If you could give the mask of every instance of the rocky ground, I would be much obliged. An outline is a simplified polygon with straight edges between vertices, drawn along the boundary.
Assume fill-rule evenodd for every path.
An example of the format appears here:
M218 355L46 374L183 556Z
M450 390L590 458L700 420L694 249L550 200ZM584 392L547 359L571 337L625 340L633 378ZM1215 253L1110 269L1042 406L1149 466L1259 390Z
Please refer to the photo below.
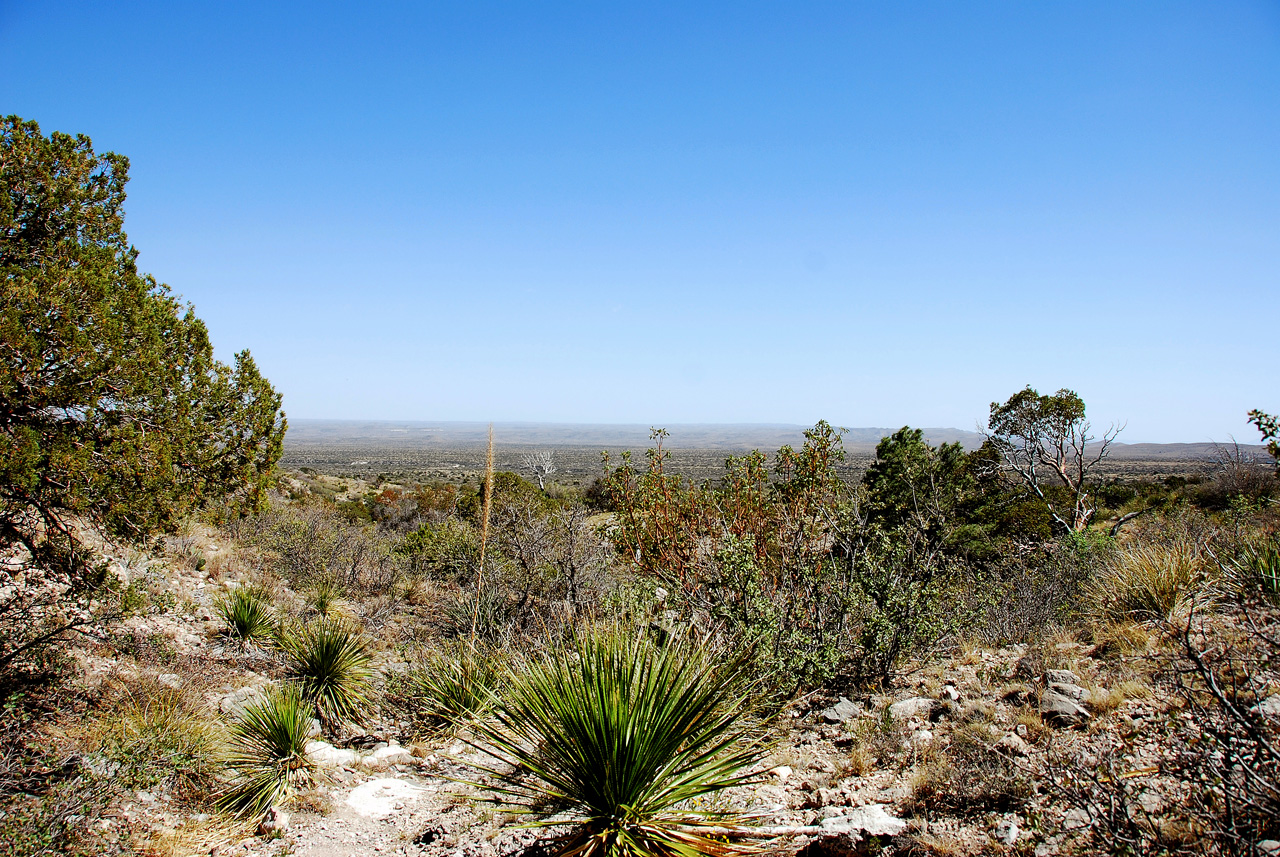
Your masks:
M770 725L775 742L754 783L724 794L726 804L746 811L761 829L755 836L772 851L823 853L1050 854L1074 852L1073 836L1093 822L1088 808L1069 798L1073 788L1104 770L1133 784L1144 807L1155 813L1181 798L1182 784L1159 775L1160 737L1187 716L1154 679L1158 639L1140 628L1111 639L1081 640L1066 634L1035 648L968 648L906 670L888 693L853 698L815 695L793 702ZM118 809L115 822L134 825L155 853L329 857L375 854L488 857L529 852L542 836L484 801L485 791L465 783L480 776L470 765L484 759L456 735L427 738L391 716L346 729L333 742L314 740L308 749L322 771L320 784L296 803L254 825L231 825L160 789L133 793ZM170 607L125 621L122 632L136 641L130 654L87 646L77 651L83 681L169 688L200 695L210 713L226 721L274 682L277 664L270 654L231 650L221 644L212 605L218 593L247 582L254 569L210 531L202 530L169 547L175 559L160 569L119 558L120 573L154 577L153 592L170 592ZM404 669L395 621L383 624L379 667L385 674Z

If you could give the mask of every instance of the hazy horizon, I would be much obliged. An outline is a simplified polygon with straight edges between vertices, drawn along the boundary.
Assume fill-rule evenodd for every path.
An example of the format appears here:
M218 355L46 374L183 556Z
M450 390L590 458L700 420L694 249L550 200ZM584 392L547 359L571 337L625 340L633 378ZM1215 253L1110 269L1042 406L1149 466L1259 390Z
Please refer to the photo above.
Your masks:
M1247 411L1280 409L1274 374L1276 273L1280 264L1280 4L1261 0L1200 4L1037 3L516 5L495 3L102 3L0 3L0 106L51 131L79 133L131 160L125 226L142 268L194 304L223 360L248 347L291 413L318 418L417 417L573 422L765 423L973 427L1023 386L1079 392L1095 424L1127 423L1126 441L1256 440Z

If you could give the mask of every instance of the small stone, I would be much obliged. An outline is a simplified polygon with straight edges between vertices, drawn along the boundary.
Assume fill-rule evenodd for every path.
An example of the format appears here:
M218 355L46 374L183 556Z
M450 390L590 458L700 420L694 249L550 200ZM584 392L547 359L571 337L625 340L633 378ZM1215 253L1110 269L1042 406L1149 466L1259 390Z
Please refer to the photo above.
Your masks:
M1025 723L1018 723L1015 728L1015 732L1018 737L1025 739L1028 734L1028 729Z
M1044 674L1044 678L1047 683L1079 684L1080 679L1073 671L1061 669L1047 669Z
M785 765L781 765L774 768L770 771L778 780L781 783L785 783L789 777L793 774L793 769L789 766Z
M930 746L934 740L934 735L929 729L920 729L912 733L910 740L911 744L918 748L922 748Z
M1008 816L997 823L993 831L993 837L998 841L1007 846L1011 846L1015 844L1020 833L1018 820L1016 816Z
M940 695L941 698L954 702L958 702L961 696L958 690L951 684L947 684L942 689Z
M1026 742L1017 734L1007 734L1000 739L995 745L996 749L1011 755L1022 756L1027 756L1029 752L1029 748Z
M1280 694L1273 694L1262 701L1252 708L1254 712L1267 717L1280 717ZM1274 841L1272 840L1263 840L1266 841Z
M1089 719L1089 712L1069 697L1051 690L1047 690L1041 695L1040 704L1040 712L1045 721L1058 725L1073 725Z
M1089 827L1092 823L1092 819L1090 815L1086 810L1079 808L1074 808L1067 811L1064 817L1062 826L1064 830L1070 831L1079 830Z
M289 813L281 807L273 805L267 810L259 824L258 831L260 835L267 836L279 835L289 828L290 818Z
M822 711L819 716L826 722L832 724L838 724L843 723L858 715L860 708L857 704L842 696L835 705Z
M931 713L935 704L934 700L923 697L914 697L894 703L889 706L889 713L895 719L901 720Z
M1280 855L1280 841L1269 839L1256 842L1256 849L1260 854L1267 855ZM1280 696L1274 696L1270 699L1280 699Z

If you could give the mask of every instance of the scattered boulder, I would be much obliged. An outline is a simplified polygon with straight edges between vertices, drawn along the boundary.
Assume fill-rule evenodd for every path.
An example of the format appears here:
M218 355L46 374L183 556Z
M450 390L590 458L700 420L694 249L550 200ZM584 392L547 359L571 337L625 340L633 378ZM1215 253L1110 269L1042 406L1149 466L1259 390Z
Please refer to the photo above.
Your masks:
M1068 696L1053 690L1046 690L1041 694L1040 703L1040 712L1043 719L1056 725L1074 725L1090 719L1089 712L1076 701Z
M1070 684L1079 684L1080 679L1073 671L1061 669L1046 669L1044 673L1044 679L1046 683L1051 684L1055 683Z
M1090 692L1085 688L1073 683L1053 682L1048 685L1050 690L1067 697L1079 703L1087 703L1090 699Z
M780 783L785 783L790 776L794 773L793 769L789 766L785 765L780 765L770 770L770 772L777 778Z
M1251 708L1254 712L1266 717L1280 717L1280 694L1273 694Z
M258 831L260 835L270 837L281 835L287 830L290 822L290 814L280 806L272 805L267 810L259 824Z
M1002 737L995 745L995 749L1002 752L1010 755L1023 756L1027 756L1030 749L1027 743L1018 734L1010 733Z
M843 723L857 716L860 711L860 705L841 696L835 705L820 712L820 718L828 724L838 724Z
M1020 832L1018 819L1016 815L1011 815L1002 819L997 823L992 832L992 836L998 841L1006 846L1012 846L1017 842Z
M935 704L934 700L923 697L914 697L894 703L889 706L889 713L895 719L908 719L922 715L926 716L932 713Z
M410 751L397 744L387 744L376 749L370 754L362 759L362 764L376 766L380 765L411 764L414 760Z
M819 826L826 832L837 834L846 834L851 833L869 836L895 836L902 832L907 826L906 822L890 814L886 809L885 805L872 803L859 807L850 807L845 809L842 815L823 819Z
M951 684L947 684L942 689L940 693L940 698L952 702L959 702L961 695L955 686Z
M322 767L339 767L356 765L360 760L360 754L350 749L338 748L324 741L313 740L306 743L306 753L314 763Z

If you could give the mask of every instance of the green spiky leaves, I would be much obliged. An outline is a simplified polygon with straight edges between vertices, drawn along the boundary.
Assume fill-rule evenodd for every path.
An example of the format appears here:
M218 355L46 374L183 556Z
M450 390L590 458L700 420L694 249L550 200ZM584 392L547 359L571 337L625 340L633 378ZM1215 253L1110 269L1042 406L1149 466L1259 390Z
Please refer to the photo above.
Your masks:
M492 718L474 726L476 746L512 767L486 771L497 779L495 789L503 801L541 816L543 825L576 822L575 831L559 842L559 852L568 857L644 857L727 852L735 848L707 837L708 828L733 822L735 814L694 808L715 792L751 781L744 771L761 758L762 749L743 710L749 692L743 657L721 658L687 641L673 640L661 647L635 631L599 629L583 633L575 642L532 661L512 675Z

